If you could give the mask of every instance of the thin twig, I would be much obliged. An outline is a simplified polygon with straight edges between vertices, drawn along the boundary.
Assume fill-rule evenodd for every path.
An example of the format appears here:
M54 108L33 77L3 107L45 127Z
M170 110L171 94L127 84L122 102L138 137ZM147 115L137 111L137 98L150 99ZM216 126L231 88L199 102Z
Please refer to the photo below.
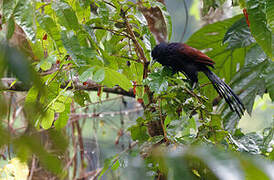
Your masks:
M36 163L35 156L32 157L32 162L31 169L29 175L28 180L32 180L33 174L35 170L35 165Z
M96 169L97 170L87 172L82 176L78 178L77 179L77 180L81 180L91 176L93 176L89 179L92 180L98 177L98 175L102 172L103 168L100 168Z
M139 59L135 59L125 56L119 56L114 54L113 56L115 56L121 58L129 59L130 60L138 63L142 63Z
M102 1L105 3L109 5L114 8L116 8L116 6L115 6L109 2L105 1Z
M92 29L98 29L108 31L114 34L127 37L127 38L131 38L131 37L124 33L116 30L107 28L99 27L92 27Z
M72 157L68 163L66 165L64 169L68 169L73 162L75 157L76 157L77 153L77 151L74 151L74 153Z

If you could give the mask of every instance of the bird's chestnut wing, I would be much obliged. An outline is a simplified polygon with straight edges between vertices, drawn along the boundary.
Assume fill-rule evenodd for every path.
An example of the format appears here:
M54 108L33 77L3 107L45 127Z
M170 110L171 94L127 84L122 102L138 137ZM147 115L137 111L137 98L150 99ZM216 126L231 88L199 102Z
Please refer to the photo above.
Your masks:
M187 59L192 60L200 64L208 65L209 66L214 67L215 62L212 60L206 55L200 51L185 44L181 44L179 49L179 53L183 54L184 57L190 57Z

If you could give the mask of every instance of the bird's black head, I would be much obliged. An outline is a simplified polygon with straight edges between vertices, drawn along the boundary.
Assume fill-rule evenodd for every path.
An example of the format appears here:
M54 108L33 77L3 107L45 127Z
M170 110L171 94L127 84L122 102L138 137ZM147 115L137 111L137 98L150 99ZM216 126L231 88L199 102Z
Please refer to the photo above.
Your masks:
M160 57L162 57L165 53L166 49L167 51L167 46L168 44L163 42L159 44L154 47L151 54L153 59L154 60L158 60L159 62Z

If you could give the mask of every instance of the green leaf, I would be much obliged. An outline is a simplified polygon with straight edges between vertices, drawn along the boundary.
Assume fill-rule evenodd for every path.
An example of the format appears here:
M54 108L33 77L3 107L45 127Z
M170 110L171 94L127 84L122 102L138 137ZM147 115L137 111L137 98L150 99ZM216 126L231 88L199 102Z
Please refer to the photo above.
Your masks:
M23 29L29 39L33 42L35 41L36 31L35 33L34 22L34 12L33 7L30 0L19 0L16 5L14 11L13 15L16 23Z
M98 42L100 42L104 36L105 37L107 35L107 31L99 29L95 31L95 35Z
M70 113L70 109L72 100L70 97L62 96L61 95L58 99L58 101L62 102L64 104L65 108L63 112L59 113L59 118L55 121L54 125L57 130L61 130L63 128L67 125L67 122L69 118Z
M256 133L249 133L237 139L238 142L237 143L238 149L239 147L238 151L243 152L248 152L252 154L261 154L261 151L260 146L262 146L263 142L263 137L260 135Z
M68 33L68 34L64 31L62 31L61 34L63 44L65 48L72 58L75 63L79 66L83 64L85 64L85 62L81 57L81 47L76 35L72 32Z
M234 23L227 31L224 37L223 42L225 45L226 43L228 44L227 48L231 49L235 48L244 47L248 46L255 42L255 40L252 36L249 29L248 25L247 25L245 17L243 17Z
M274 3L267 3L268 7L267 8L267 12L266 10L266 0L260 0L262 1L254 0L247 0L246 3L248 15L248 18L250 22L250 26L251 32L254 37L258 43L263 49L268 56L272 59L274 55L274 34L272 30L273 24L271 25L267 23L273 23L271 19L272 13L269 12L269 9L274 9ZM270 16L267 16L266 11L268 14Z
M60 113L64 111L65 109L65 105L62 103L58 102L54 102L52 106L51 107L55 112Z
M42 29L46 31L46 32L54 41L57 47L63 47L63 44L62 44L60 32L57 26L53 20L49 15L41 14L38 12L37 11L36 16L37 21Z
M77 31L80 29L80 24L79 26L78 20L75 14L75 13L71 7L66 3L61 1L57 1L53 3L52 2L52 7L54 11L55 11L58 18L58 22L68 30L72 30Z
M29 39L34 42L35 40L35 34L34 21L33 8L30 1L28 0L18 0L14 1L8 0L3 0L3 1L1 4L3 3L3 12L2 21L5 22L8 20L11 21L11 18L15 20L15 21L24 31ZM15 23L13 22L9 22L9 24L11 23Z
M109 68L105 68L104 71L105 69L105 78L103 82L103 84L107 86L112 87L116 85L120 86L122 88L127 91L131 88L132 88L132 85L130 81L125 75L113 70Z
M101 68L95 72L92 78L93 81L98 82L102 82L105 78L105 69L103 68Z
M92 79L93 73L95 69L95 67L91 67L91 68L86 69L84 72L80 73L79 80L82 82L84 82L88 80L89 78Z
M85 105L86 100L87 102L91 102L90 97L88 93L84 91L75 91L74 94L74 98L75 102L77 102L80 106L84 107Z
M273 34L274 30L274 10L273 12L274 5L274 1L272 0L266 0L266 6L265 4L266 10L266 15L267 23L270 27L272 31Z
M112 168L113 165L116 164L115 166L117 166L116 162L119 161L115 158L117 158L117 155L114 156L110 158L106 158L104 161L104 166L102 170L98 179L101 180L101 178L108 170L108 169ZM119 165L119 162L118 163Z
M76 35L73 31L65 32L67 31L62 31L61 34L62 41L65 48L77 66L83 66L87 64L90 64L90 58L93 58L96 54L95 50L89 47L81 46L80 42L79 42L77 34Z
M14 9L16 5L16 1L7 0L3 0L1 4L2 6L3 4L2 11L3 11L2 14L3 12L2 17L2 21L3 23L7 21L12 16Z
M118 159L112 166L111 169L114 171L118 169L120 165L120 163Z
M29 89L29 90L25 99L25 106L28 106L36 103L39 93L39 89L37 87L33 86Z
M51 128L52 125L54 120L54 116L55 114L53 110L52 109L48 109L45 113L40 120L42 128L47 129Z
M147 133L147 128L144 126L136 125L134 125L130 127L129 130L130 131L132 140L136 141L136 140L140 141L138 142L141 143L141 144L147 140L148 140L149 136Z
M98 11L99 9L99 17L101 17L103 21L104 24L108 24L109 22L108 20L110 16L108 6L107 8L106 3L99 1L97 2L99 6Z
M11 17L10 19L9 17L7 31L6 38L9 39L11 38L14 32L15 28L15 23L13 17Z
M61 90L60 85L60 84L56 79L52 81L51 82L47 87L47 96L45 100L45 103L49 104L48 105L55 102L57 97L59 94Z
M245 67L250 66L258 65L258 64L262 62L266 59L267 59L267 57L265 53L264 53L262 48L257 44L256 45L249 49L246 55L245 60Z
M51 69L52 65L52 63L47 60L42 60L40 63L40 67L43 71L47 71L47 70Z
M168 80L167 76L170 76L171 74L171 70L169 68L163 67L162 69L158 69L158 71L157 72L153 72L149 74L147 80L146 78L145 83L149 86L151 90L158 94L160 94L162 92L167 90L168 84Z

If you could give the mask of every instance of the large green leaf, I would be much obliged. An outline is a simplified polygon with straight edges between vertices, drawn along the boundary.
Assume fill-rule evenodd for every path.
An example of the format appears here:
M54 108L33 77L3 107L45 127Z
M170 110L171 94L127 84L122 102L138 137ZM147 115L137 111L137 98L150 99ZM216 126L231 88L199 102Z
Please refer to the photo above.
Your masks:
M131 88L132 88L132 85L130 81L125 75L113 70L109 68L106 68L104 69L105 73L105 77L103 81L103 84L107 86L112 87L116 85L118 85L122 88L127 91Z
M273 11L274 5L274 1L272 0L266 0L266 15L267 23L270 27L272 31L273 34L274 31L274 9Z
M3 0L1 6L2 4L2 21L3 23L7 21L12 15L17 1L5 0Z
M95 50L90 48L90 47L81 46L80 41L79 43L78 37L73 31L65 32L67 31L62 31L61 34L62 41L64 46L68 53L72 58L75 63L79 66L87 64L91 58L95 56L96 54Z
M245 47L250 45L255 42L255 40L252 36L249 29L248 25L247 25L245 17L243 17L234 23L227 31L224 37L223 42L225 45L226 43L228 44L227 48L232 49L236 48Z
M66 3L61 1L57 1L53 3L52 2L52 7L54 11L55 11L58 18L58 21L60 25L65 27L68 30L73 30L78 31L80 28L77 17L76 17L75 13L71 7Z
M274 56L274 33L272 32L273 28L273 16L274 3L270 3L270 1L264 0L259 0L261 1L255 0L246 0L247 11L248 13L248 18L250 22L250 26L251 32L254 37L258 43L263 49L267 55L271 58ZM268 23L272 23L272 24L268 24ZM265 3L268 2L267 4ZM271 12L272 9L272 14Z

